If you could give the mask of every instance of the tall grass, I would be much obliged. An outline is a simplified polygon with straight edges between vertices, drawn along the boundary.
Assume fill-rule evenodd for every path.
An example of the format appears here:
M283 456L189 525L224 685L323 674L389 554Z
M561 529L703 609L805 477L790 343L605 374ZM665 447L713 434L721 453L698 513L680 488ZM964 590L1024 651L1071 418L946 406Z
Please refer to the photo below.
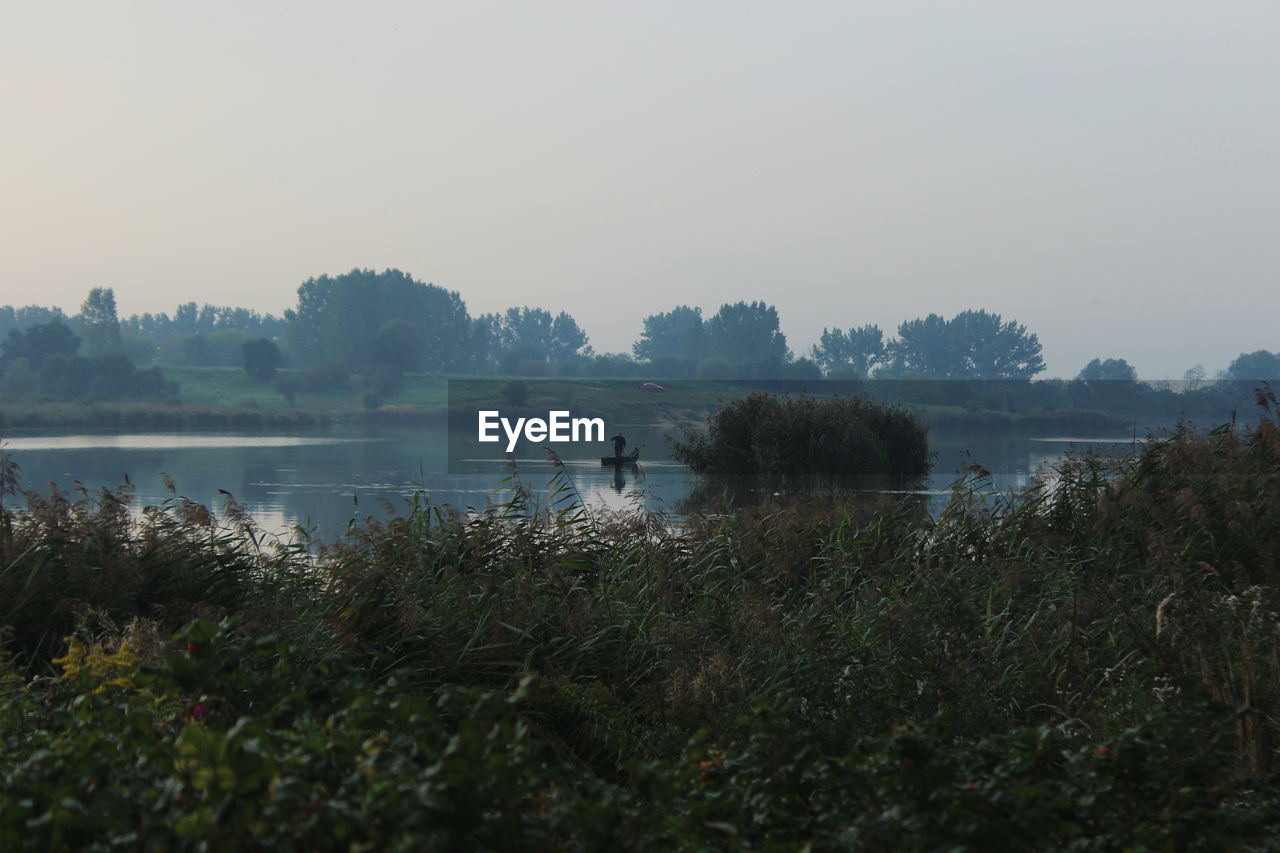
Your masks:
M763 503L736 513L697 516L679 530L642 510L610 515L585 511L564 468L549 506L536 507L515 478L514 499L463 513L418 497L401 513L354 528L315 556L267 544L233 505L224 524L181 500L137 518L124 511L125 492L78 498L30 496L26 511L5 510L0 624L12 626L6 643L29 671L42 671L63 635L94 629L79 613L105 613L117 627L137 618L167 629L197 613L242 615L241 635L278 633L305 674L344 660L372 684L394 684L392 696L446 697L459 688L520 698L478 743L537 744L543 756L527 764L486 752L485 774L514 773L540 794L515 806L548 845L663 846L790 845L991 849L1037 843L1220 849L1278 826L1272 783L1280 712L1276 544L1280 530L1280 431L1269 414L1249 428L1177 429L1116 466L1091 455L1067 457L1024 495L992 495L986 472L975 466L936 519L890 498L876 508L829 499ZM433 779L403 751L406 784ZM214 691L217 700L252 714L248 701ZM392 722L364 721L359 730L371 738ZM318 685L307 702L332 702Z

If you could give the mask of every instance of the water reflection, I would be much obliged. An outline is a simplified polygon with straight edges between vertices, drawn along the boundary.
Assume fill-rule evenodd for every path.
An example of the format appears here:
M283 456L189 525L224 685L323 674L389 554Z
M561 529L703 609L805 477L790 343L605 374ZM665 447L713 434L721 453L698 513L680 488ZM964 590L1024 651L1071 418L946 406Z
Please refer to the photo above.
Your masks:
M461 471L450 472L445 431L431 428L366 430L352 429L300 436L237 433L127 434L40 433L7 440L10 452L22 468L22 487L44 492L53 481L66 492L79 484L91 491L121 485L127 475L136 486L136 505L159 504L171 496L164 487L163 474L175 481L179 494L217 510L222 507L221 489L233 494L267 529L282 530L298 525L327 540L343 534L350 523L385 514L385 503L401 511L416 492L423 492L430 501L463 509L504 502L513 496L516 482L542 500L558 471L539 447L520 446L514 460L500 458L473 460ZM700 479L666 456L666 427L627 425L628 436L645 449L637 469L600 465L610 448L585 446L562 458L563 470L587 505L626 511L639 504L677 517L709 507L751 505L813 490L812 482L727 483ZM930 477L915 483L845 482L826 486L873 501L884 495L899 495L936 513L947 503L950 485L975 461L992 472L991 485L1000 490L1027 488L1040 468L1057 460L1071 447L1094 448L1106 456L1133 450L1133 439L1023 439L977 433L950 433L938 430L929 436L935 460Z

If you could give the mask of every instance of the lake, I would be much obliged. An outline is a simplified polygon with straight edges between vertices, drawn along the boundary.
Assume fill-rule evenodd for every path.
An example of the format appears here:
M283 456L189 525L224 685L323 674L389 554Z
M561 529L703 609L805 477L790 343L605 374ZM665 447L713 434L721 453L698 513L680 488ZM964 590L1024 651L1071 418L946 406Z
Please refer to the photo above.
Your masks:
M237 433L101 434L45 430L6 437L7 450L21 467L21 488L46 492L53 481L66 493L82 486L92 492L122 484L127 476L135 488L135 506L158 504L173 496L164 485L165 474L173 480L178 494L220 511L227 491L248 508L264 529L283 533L299 525L321 540L337 538L353 520L387 515L387 505L400 509L415 492L425 492L433 502L463 508L504 501L513 493L503 481L514 473L509 461L467 459L466 473L450 473L444 428L350 428L292 435ZM972 461L986 467L998 489L1025 489L1038 469L1060 458L1070 447L1092 447L1107 455L1131 450L1132 438L1076 438L1068 436L1040 439L933 431L929 437L936 463L923 491L935 511L945 505L951 484ZM612 451L607 447L578 447L577 456L565 458L565 470L588 505L624 509L639 502L679 517L681 503L699 483L699 478L668 457L667 430L647 425L620 424L631 443L642 447L640 470L622 472L600 466L599 457ZM532 492L543 495L556 472L539 447L518 448L514 475Z

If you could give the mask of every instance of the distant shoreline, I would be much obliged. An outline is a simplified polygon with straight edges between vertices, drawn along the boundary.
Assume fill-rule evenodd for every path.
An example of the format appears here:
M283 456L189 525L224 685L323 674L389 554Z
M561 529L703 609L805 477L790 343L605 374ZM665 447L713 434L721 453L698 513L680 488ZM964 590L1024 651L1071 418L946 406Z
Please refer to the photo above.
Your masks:
M106 430L225 429L323 429L338 425L414 426L431 427L446 425L451 392L464 405L500 400L507 388L517 387L523 400L516 408L534 411L571 404L573 410L621 423L651 424L674 429L699 425L723 403L756 389L777 390L783 382L668 381L663 392L642 391L636 379L480 377L405 374L393 388L379 393L368 390L359 376L350 376L339 387L318 391L297 391L289 401L272 383L254 382L239 368L166 368L166 374L178 382L178 397L172 401L0 402L0 431L31 429L90 428ZM960 429L1037 436L1059 433L1094 436L1142 432L1145 424L1177 420L1166 404L1149 410L1140 399L1133 402L1133 410L1118 412L1105 405L1048 406L1016 395L991 394L960 406L953 394L929 394L924 401L900 400L932 429ZM821 386L797 382L793 393L821 393ZM302 376L299 370L280 370L277 376ZM1231 416L1228 410L1207 419L1221 421ZM501 407L513 411L509 401Z

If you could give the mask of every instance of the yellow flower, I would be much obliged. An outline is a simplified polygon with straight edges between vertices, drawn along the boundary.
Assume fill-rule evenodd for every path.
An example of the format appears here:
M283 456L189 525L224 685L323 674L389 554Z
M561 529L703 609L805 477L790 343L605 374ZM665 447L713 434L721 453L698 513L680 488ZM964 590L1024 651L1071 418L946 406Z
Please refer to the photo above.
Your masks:
M114 653L108 654L104 646L98 644L88 645L75 636L68 639L68 651L64 656L54 659L54 663L63 668L62 679L71 679L81 675L86 675L102 682L91 692L95 694L105 691L107 687L119 687L130 688L134 686L128 676L139 662L139 658L131 649L128 640L122 641Z

